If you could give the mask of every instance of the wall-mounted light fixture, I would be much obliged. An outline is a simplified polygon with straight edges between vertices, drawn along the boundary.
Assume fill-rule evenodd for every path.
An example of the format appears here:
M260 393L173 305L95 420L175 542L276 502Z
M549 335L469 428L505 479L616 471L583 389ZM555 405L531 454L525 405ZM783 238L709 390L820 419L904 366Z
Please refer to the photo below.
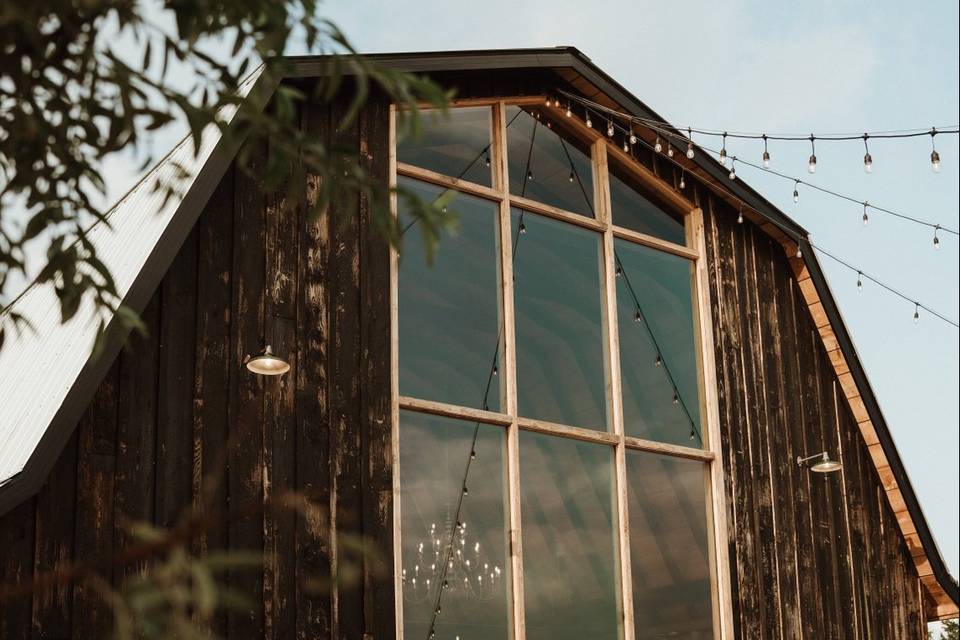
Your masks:
M819 473L829 473L837 471L842 468L842 464L838 461L832 460L826 451L804 458L798 456L796 460L798 467L809 466L811 471Z
M272 353L271 345L266 345L260 353L255 356L247 356L244 361L246 368L253 373L261 375L266 375L273 376L283 374L290 370L290 365L287 361Z

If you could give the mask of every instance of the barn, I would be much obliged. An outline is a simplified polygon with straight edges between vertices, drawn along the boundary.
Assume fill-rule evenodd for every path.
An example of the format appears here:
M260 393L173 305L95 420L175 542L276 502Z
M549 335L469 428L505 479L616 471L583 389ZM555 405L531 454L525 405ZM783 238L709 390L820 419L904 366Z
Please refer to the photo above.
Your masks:
M958 616L958 585L945 566L805 230L572 47L538 49L375 55L387 67L426 74L457 93L447 118L425 114L423 136L397 140L395 106L373 92L353 122L342 123L348 99L306 105L299 117L308 134L357 154L376 179L432 201L443 197L459 218L432 255L402 199L394 204L403 234L399 251L385 241L364 194L341 189L318 220L263 186L255 169L270 156L269 144L249 151L252 173L236 169L239 140L207 135L197 150L185 139L109 212L110 229L96 225L90 233L128 305L142 313L145 336L108 329L100 357L91 357L92 307L61 325L55 295L42 287L29 288L11 308L31 319L35 330L10 338L0 353L0 582L7 585L0 613L0 638L103 638L112 628L112 609L89 581L49 579L95 557L115 588L144 568L125 551L138 544L131 523L177 527L200 514L224 514L223 526L197 529L186 543L199 556L224 549L262 553L262 565L230 568L223 580L248 599L217 614L213 630L225 638L474 639L689 638L926 638L926 622ZM167 201L149 186L182 163L193 175L183 196ZM286 84L308 88L325 69L322 58L292 58ZM277 509L278 498L293 495L310 508ZM297 188L308 202L316 185L308 175Z

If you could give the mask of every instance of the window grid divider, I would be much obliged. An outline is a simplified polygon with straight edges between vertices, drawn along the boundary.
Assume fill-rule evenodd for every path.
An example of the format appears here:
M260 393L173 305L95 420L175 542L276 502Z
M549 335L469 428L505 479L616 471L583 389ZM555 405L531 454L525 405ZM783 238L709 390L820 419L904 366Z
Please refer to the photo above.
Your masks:
M391 329L393 446L394 550L396 637L403 638L402 565L400 535L399 414L400 408L506 427L508 495L509 558L511 570L510 623L514 640L525 640L518 433L521 429L604 444L613 447L616 501L618 550L623 640L635 640L626 463L627 449L701 461L705 464L705 485L709 531L710 571L715 636L722 640L733 637L733 630L722 456L720 450L719 415L702 210L662 183L662 179L611 144L594 130L579 133L590 140L597 219L510 194L506 137L506 106L544 105L545 97L466 100L452 106L490 106L492 110L491 142L492 164L492 188L396 161L396 107L390 106L390 179L393 187L401 175L490 200L498 204L501 286L499 291L503 328L502 378L505 414L400 396L398 374L398 253L391 247ZM601 233L604 304L604 341L609 432L601 432L518 417L513 289L511 209L515 207ZM626 436L624 431L613 241L618 238L690 259L693 266L692 284L695 306L694 318L701 410L706 422L706 448L698 449ZM608 153L612 153L648 186L669 197L667 201L685 211L684 219L687 241L685 246L613 225L610 207ZM391 196L392 214L397 215L396 193Z

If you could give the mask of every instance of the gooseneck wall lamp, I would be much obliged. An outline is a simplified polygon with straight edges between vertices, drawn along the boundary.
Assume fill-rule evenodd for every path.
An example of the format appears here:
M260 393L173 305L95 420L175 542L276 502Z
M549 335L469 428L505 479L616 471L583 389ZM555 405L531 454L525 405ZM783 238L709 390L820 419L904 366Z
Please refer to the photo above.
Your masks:
M808 466L811 471L818 473L831 473L842 469L842 464L838 461L832 460L827 452L826 451L804 458L798 456L796 460L798 467Z
M247 356L244 361L246 368L251 372L260 375L274 376L283 374L290 370L290 365L287 361L273 353L270 345L265 345L261 352L254 356Z

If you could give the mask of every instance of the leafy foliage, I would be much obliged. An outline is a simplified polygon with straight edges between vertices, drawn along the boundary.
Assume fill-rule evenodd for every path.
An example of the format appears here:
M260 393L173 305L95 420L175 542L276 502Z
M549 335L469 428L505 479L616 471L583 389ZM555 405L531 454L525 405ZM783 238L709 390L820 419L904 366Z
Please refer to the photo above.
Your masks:
M47 241L46 261L34 282L53 284L59 299L61 320L69 321L88 297L94 302L102 330L121 302L113 277L87 236L90 224L110 224L110 213L96 204L107 193L102 163L110 155L130 148L142 150L152 134L176 122L186 122L196 150L204 131L216 126L230 142L269 140L271 153L265 172L259 175L267 188L290 190L287 203L298 204L306 175L314 176L313 212L320 212L335 187L353 189L371 198L377 226L395 244L401 237L389 209L389 188L372 180L355 154L306 138L298 123L301 107L308 101L328 102L348 94L347 125L371 94L378 91L398 105L400 135L417 130L418 102L445 109L449 95L428 79L387 68L357 53L335 24L319 16L318 0L157 0L46 0L42 2L7 2L0 7L0 232L0 299L6 298L11 273L27 274L27 244ZM318 62L320 79L308 89L281 81L292 69L283 52L301 38L308 52L327 55ZM422 203L413 194L400 193L432 246L451 217L439 203ZM190 175L180 166L171 180L150 185L168 198L178 197ZM0 316L0 349L7 329L29 321L8 308ZM260 74L254 88L244 95L240 86L249 73ZM136 315L126 311L115 316L126 326L137 326ZM27 211L27 220L12 220L13 211ZM241 152L238 166L245 170L247 157ZM148 156L141 170L154 161Z

